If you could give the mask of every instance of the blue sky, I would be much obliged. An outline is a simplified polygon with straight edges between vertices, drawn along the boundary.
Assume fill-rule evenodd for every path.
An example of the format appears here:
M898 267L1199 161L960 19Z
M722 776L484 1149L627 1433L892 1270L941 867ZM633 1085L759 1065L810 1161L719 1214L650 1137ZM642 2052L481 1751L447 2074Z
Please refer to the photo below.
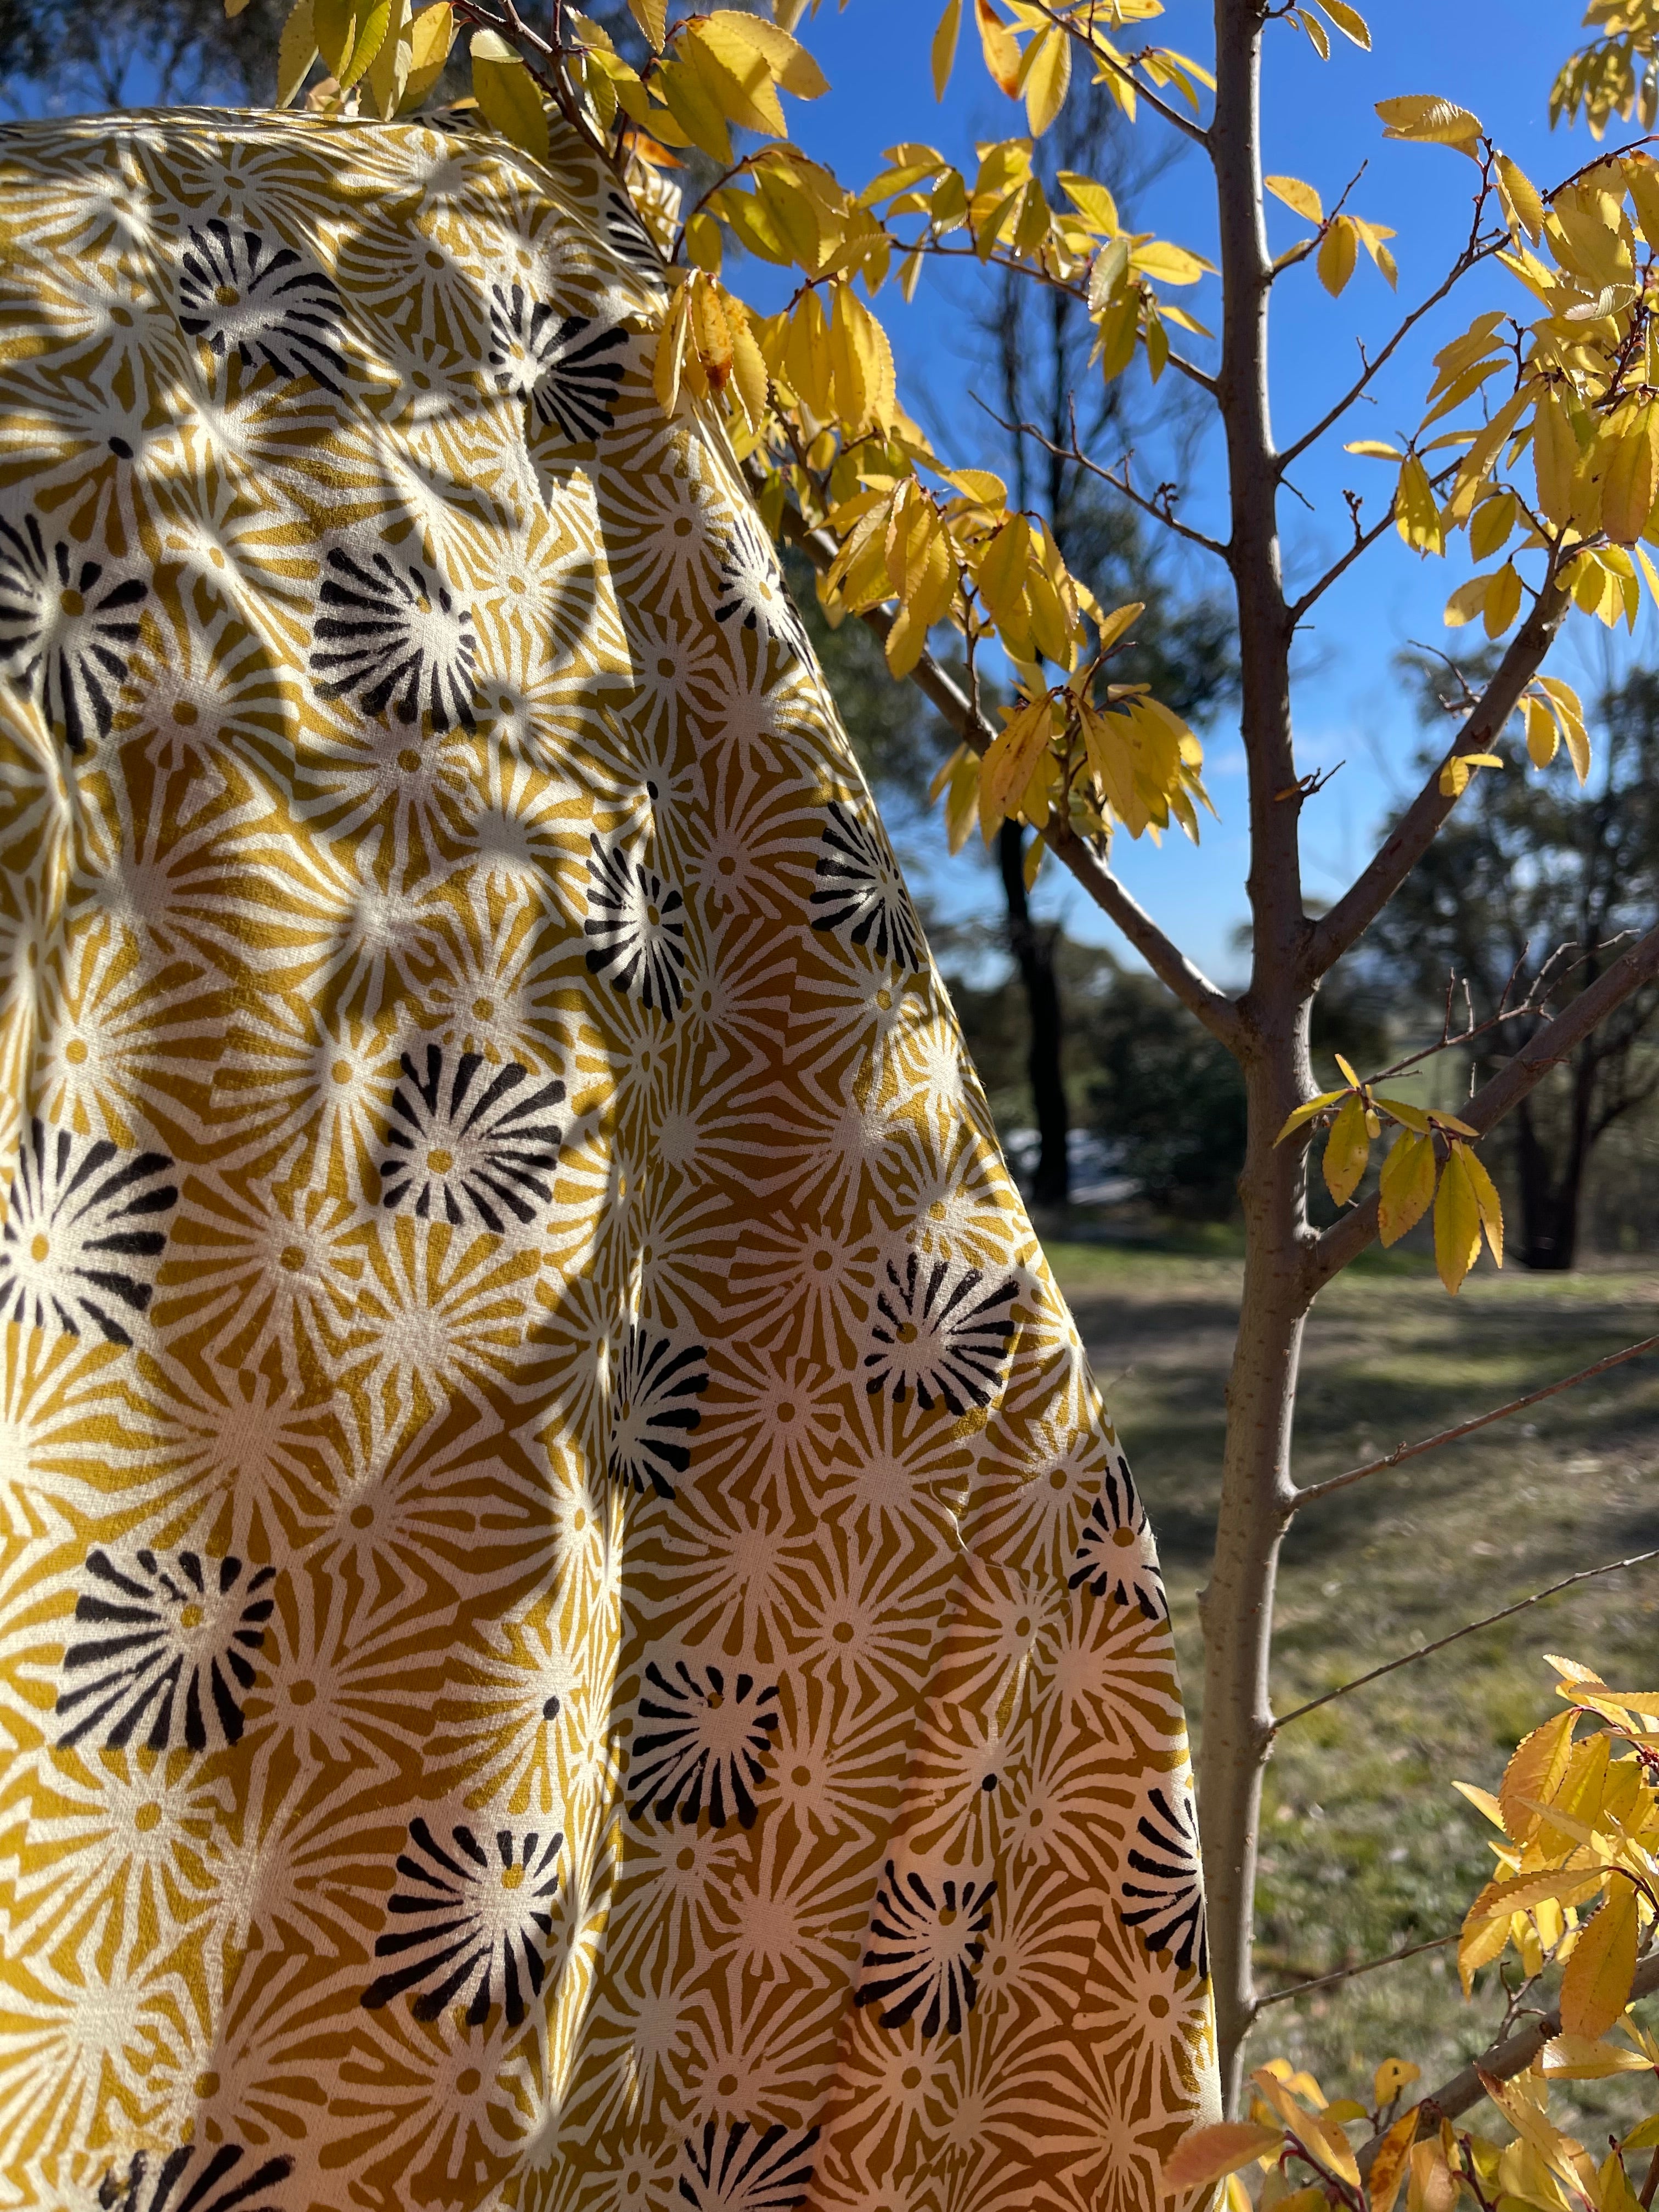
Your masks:
M1360 337L1375 351L1407 306L1437 284L1468 232L1474 166L1452 150L1385 143L1371 102L1398 93L1440 92L1469 107L1543 189L1591 156L1589 134L1547 127L1548 85L1577 38L1579 9L1554 0L1492 0L1458 8L1443 0L1372 0L1370 55L1334 35L1332 59L1322 65L1293 26L1271 27L1263 94L1267 167L1311 181L1330 207L1362 161L1368 164L1349 210L1394 227L1401 277L1398 301L1365 260L1340 301L1327 296L1309 263L1281 281L1274 297L1273 399L1276 435L1287 445L1352 378ZM1470 570L1462 544L1450 562L1421 561L1391 535L1322 601L1301 649L1295 709L1298 764L1304 769L1346 763L1304 813L1309 896L1330 900L1358 865L1379 821L1407 782L1419 733L1395 658L1407 640L1451 646L1442 617L1447 594ZM923 137L969 164L975 138L1014 134L1024 118L989 85L969 19L948 99L936 106L927 72L935 0L854 0L838 15L827 3L803 30L831 82L830 95L811 106L790 103L798 139L850 182L867 179L896 139ZM1431 353L1481 309L1523 297L1502 270L1478 271L1402 349L1375 386L1378 404L1362 406L1292 471L1312 514L1286 497L1282 510L1291 586L1316 574L1346 540L1345 484L1368 494L1373 515L1388 496L1390 471L1342 452L1344 438L1391 436L1419 420ZM1198 958L1228 978L1238 971L1232 936L1244 912L1243 793L1239 741L1224 720L1207 734L1206 780L1220 816L1196 851L1177 835L1159 849L1119 836L1114 860L1125 881ZM944 441L961 424L960 461L974 459L971 342L963 329L963 294L933 281L908 310L891 289L878 303L896 344L902 392L929 395L928 421ZM1194 151L1172 167L1140 204L1139 223L1202 251L1212 251L1215 214L1204 159ZM1604 680L1606 633L1576 614L1552 666L1589 690ZM1051 865L1038 895L1077 937L1124 946L1096 909ZM947 913L990 901L990 878L945 860L939 837L926 876ZM1209 437L1193 471L1187 513L1212 529L1222 523L1220 440ZM1156 32L1176 49L1207 58L1211 9L1203 0L1173 0ZM1272 234L1278 250L1307 230L1275 203ZM1213 325L1214 280L1181 297ZM1193 574L1224 586L1219 567L1200 555ZM1646 611L1630 651L1653 650ZM1148 114L1139 129L1167 137L1167 126Z

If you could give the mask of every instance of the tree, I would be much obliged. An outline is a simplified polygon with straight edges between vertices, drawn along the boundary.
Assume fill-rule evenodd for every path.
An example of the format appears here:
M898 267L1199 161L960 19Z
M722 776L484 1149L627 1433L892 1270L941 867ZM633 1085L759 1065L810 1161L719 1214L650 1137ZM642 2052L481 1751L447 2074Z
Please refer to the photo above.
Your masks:
M1425 1110L1344 1070L1337 1088L1314 1091L1310 1019L1321 985L1393 900L1480 775L1504 773L1493 748L1517 711L1540 766L1561 743L1586 774L1589 742L1576 694L1544 665L1572 606L1611 624L1659 580L1642 548L1659 492L1659 338L1649 304L1650 256L1659 241L1659 166L1641 144L1599 155L1541 194L1462 105L1416 94L1377 103L1389 134L1421 145L1472 217L1463 248L1322 416L1280 447L1272 432L1270 335L1275 292L1310 263L1333 295L1346 288L1362 250L1393 281L1387 230L1288 176L1272 186L1309 228L1277 260L1267 246L1261 78L1284 39L1370 40L1351 0L1306 7L1216 0L1211 65L1117 39L1160 12L1156 0L975 2L978 37L994 84L1024 106L1024 131L984 148L971 174L918 140L858 191L790 145L781 94L810 100L828 87L785 23L723 9L667 21L663 0L631 0L653 57L637 70L593 24L559 7L545 38L504 0L440 0L426 9L300 0L280 91L296 97L319 46L333 81L310 96L392 113L426 95L455 24L471 31L472 83L483 120L535 155L549 149L549 106L632 186L678 280L653 353L660 404L723 410L768 525L808 552L827 607L872 625L895 677L914 678L963 739L946 808L995 832L1012 817L1040 836L1165 986L1236 1059L1247 1096L1244 1291L1231 1380L1215 1551L1203 1607L1206 1662L1198 1778L1223 2081L1237 2102L1243 2039L1256 2013L1250 1935L1262 1771L1279 1728L1269 1698L1273 1581L1285 1528L1331 1487L1296 1488L1290 1462L1302 1329L1316 1293L1378 1237L1391 1242L1431 1210L1440 1272L1455 1291L1502 1217L1477 1144L1659 970L1659 926L1627 944L1453 1116ZM1219 537L1188 519L1176 480L1149 485L1124 455L1021 424L1039 453L1054 450L1220 566L1233 598L1250 841L1251 975L1241 993L1220 989L1131 896L1110 866L1113 839L1197 825L1202 749L1167 702L1119 675L1136 607L1106 605L1066 561L1049 516L1021 509L990 470L939 456L899 399L890 348L869 303L891 276L908 288L931 259L983 269L1078 301L1108 381L1141 364L1200 393L1224 444L1229 521ZM1301 812L1311 787L1293 742L1291 647L1332 585L1391 531L1429 556L1465 532L1486 568L1453 599L1504 650L1423 785L1341 896L1316 916L1302 893ZM1449 319L1421 428L1403 450L1355 441L1390 465L1391 496L1306 590L1286 594L1279 514L1287 471L1313 444L1342 431L1378 374L1475 269L1498 263L1512 277L1511 310ZM1054 203L1033 170L1032 146L1063 112L1073 77L1103 77L1123 111L1198 148L1212 179L1218 262L1123 222L1102 179L1066 172ZM1597 3L1610 27L1562 81L1565 112L1651 113L1659 9ZM726 238L793 274L786 307L753 313L720 278ZM719 167L718 185L677 209L656 166L660 146L690 144ZM1218 289L1219 352L1174 294L1212 274ZM1309 1146L1322 1130L1324 1180L1340 1215L1322 1231L1309 1218ZM981 709L981 663L1000 654L1016 684L996 729ZM933 47L939 81L951 70L963 8L948 0ZM944 624L961 639L961 681L928 648ZM1379 1191L1361 1197L1370 1149L1389 1129ZM1492 2079L1526 2063L1504 2045L1486 2054Z
M1440 1012L1449 985L1462 1005L1449 1027L1474 1033L1462 1052L1474 1085L1491 1079L1548 1018L1544 1007L1563 1005L1596 981L1617 948L1659 909L1659 679L1644 670L1605 693L1597 714L1599 764L1593 783L1582 788L1558 766L1534 781L1518 774L1483 778L1377 922L1371 957ZM1573 1266L1587 1170L1594 1147L1620 1121L1659 1093L1659 1069L1644 1049L1659 1013L1659 989L1636 990L1617 1012L1579 1042L1566 1061L1518 1105L1512 1121L1512 1182L1520 1203L1520 1255L1528 1267L1557 1271ZM1468 678L1421 665L1427 714L1457 712Z

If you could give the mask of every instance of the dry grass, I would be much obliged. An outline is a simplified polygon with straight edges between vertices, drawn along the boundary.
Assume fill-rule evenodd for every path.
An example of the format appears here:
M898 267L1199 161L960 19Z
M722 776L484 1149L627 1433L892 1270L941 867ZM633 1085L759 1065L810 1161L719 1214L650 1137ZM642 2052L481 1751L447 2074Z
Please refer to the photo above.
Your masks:
M1338 1702L1286 1729L1268 1773L1258 1929L1262 1985L1282 1986L1453 1930L1491 1863L1483 1822L1451 1787L1458 1778L1492 1787L1514 1741L1554 1705L1542 1652L1562 1650L1643 1686L1659 1674L1659 1565L1589 1583ZM1276 1605L1275 1707L1281 1711L1571 1571L1659 1544L1659 1358L1647 1358L1470 1440L1338 1495L1295 1524L1285 1549ZM1425 1268L1411 1261L1362 1265L1322 1297L1310 1322L1299 1402L1297 1480L1312 1482L1513 1396L1659 1328L1659 1273L1613 1271L1548 1278L1483 1270L1450 1302ZM1196 1595L1207 1560L1222 1438L1222 1395L1240 1285L1237 1261L1062 1244L1049 1248L1149 1503L1165 1565L1194 1733L1201 1730ZM1278 2050L1311 2067L1332 2095L1365 2090L1375 2062L1397 2052L1438 2077L1485 2045L1495 2006L1463 2007L1449 1954L1435 1954L1269 2009L1251 2045L1255 2063ZM1585 2120L1623 2107L1601 2084L1577 2093Z

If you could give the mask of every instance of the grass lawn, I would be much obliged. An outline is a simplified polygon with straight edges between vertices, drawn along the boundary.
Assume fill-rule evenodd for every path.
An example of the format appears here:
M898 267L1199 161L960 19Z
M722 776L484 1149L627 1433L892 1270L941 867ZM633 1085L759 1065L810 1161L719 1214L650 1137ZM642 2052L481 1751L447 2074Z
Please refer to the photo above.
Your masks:
M1659 1664L1659 1563L1582 1586L1356 1693L1286 1729L1267 1772L1258 1917L1259 1982L1277 1988L1451 1931L1492 1865L1485 1822L1451 1787L1456 1778L1493 1788L1516 1737L1558 1707L1541 1652L1565 1651L1630 1686L1654 1686ZM1297 1520L1287 1541L1278 1587L1274 1705L1280 1711L1573 1571L1659 1545L1659 1358L1651 1355L1470 1439L1355 1486ZM1481 1267L1454 1302L1415 1258L1376 1256L1323 1293L1309 1323L1299 1401L1297 1480L1310 1483L1527 1391L1659 1328L1659 1271L1618 1270L1550 1278ZM1241 1277L1236 1260L1060 1243L1048 1248L1148 1503L1167 1576L1194 1735L1202 1729L1197 1595L1207 1563L1223 1436L1223 1394ZM1330 2094L1369 2093L1370 2067L1389 2054L1415 2059L1436 2079L1483 2047L1498 2008L1488 2000L1464 2008L1450 1952L1420 1958L1267 2009L1252 2038L1252 2063L1279 2051L1312 2069ZM1592 2144L1605 2138L1596 2118L1626 2109L1625 2090L1592 2082L1572 2091Z

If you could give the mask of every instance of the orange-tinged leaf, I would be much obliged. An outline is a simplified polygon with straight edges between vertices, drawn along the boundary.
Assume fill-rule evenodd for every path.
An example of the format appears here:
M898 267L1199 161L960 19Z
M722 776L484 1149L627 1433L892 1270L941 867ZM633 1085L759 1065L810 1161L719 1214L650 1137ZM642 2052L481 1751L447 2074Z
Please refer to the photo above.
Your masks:
M942 101L952 71L959 36L961 16L961 0L948 0L933 36L931 51L932 76L936 99Z
M1279 2130L1250 2123L1224 2123L1197 2130L1182 2139L1164 2164L1164 2192L1176 2195L1219 2181L1267 2152L1278 2149L1284 2140Z
M1566 2035L1596 2041L1614 2025L1628 2003L1636 1966L1639 1929L1637 1892L1632 1883L1620 1880L1611 1886L1607 1899L1580 1932L1563 1975L1560 1994L1560 2020Z
M1019 88L1020 51L1017 40L995 11L989 0L975 0L975 15L988 70L1000 89L1011 98L1017 97Z
M1499 1802L1506 1831L1514 1842L1523 1843L1537 1827L1540 1816L1528 1809L1527 1800L1547 1802L1553 1796L1566 1772L1571 1756L1575 1717L1570 1711L1555 1717L1524 1737L1510 1757L1499 1787Z
M1412 2148L1416 2138L1419 2116L1415 2107L1401 2114L1391 2125L1378 2147L1367 2179L1369 2212L1391 2212L1408 2170ZM1419 2069L1413 2066L1410 2076L1416 2079ZM1388 2101L1379 2094L1378 2103Z

